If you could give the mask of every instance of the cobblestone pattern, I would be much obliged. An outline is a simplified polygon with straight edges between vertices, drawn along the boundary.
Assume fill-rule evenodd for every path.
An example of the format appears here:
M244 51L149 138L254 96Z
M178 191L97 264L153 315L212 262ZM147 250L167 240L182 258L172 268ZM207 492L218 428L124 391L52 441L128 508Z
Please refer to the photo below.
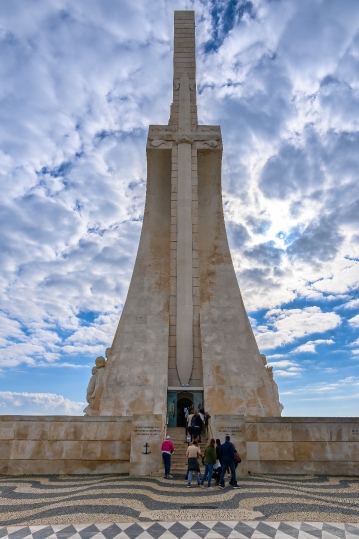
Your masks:
M0 526L26 526L87 523L146 522L153 520L168 521L229 521L318 522L359 523L359 477L293 476L257 476L240 480L241 490L236 490L228 486L223 490L216 488L212 490L196 488L187 489L184 479L131 478L127 476L35 476L0 477ZM0 531L0 538L6 535L6 531ZM351 531L353 538L359 535ZM323 535L314 535L321 539ZM36 539L46 539L40 536Z
M54 526L28 526L20 528L0 528L0 536L4 538L15 539L137 539L231 539L328 539L355 539L359 534L359 527L351 524L340 524L296 522L265 523L261 522L214 521L185 521L181 522L131 523L125 524L121 523L103 524Z

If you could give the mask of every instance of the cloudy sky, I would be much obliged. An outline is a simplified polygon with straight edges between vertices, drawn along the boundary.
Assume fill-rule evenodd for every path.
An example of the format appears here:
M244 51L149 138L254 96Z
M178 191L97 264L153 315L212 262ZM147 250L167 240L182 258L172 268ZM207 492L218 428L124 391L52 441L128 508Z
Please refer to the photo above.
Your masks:
M81 414L93 360L110 345L123 307L137 249L143 213L146 175L145 146L148 124L167 124L172 90L173 9L196 9L198 105L200 123L221 124L224 143L223 194L227 231L239 284L261 350L273 366L286 416L353 416L359 414L359 21L358 0L134 0L16 0L0 2L0 171L2 175L0 205L0 413Z

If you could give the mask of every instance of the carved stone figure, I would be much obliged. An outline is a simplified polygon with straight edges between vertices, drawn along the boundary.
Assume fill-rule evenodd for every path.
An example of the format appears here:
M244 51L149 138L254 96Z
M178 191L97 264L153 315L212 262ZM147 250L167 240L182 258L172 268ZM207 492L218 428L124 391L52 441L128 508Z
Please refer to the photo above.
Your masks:
M95 365L92 369L92 375L89 382L87 389L86 395L86 399L89 404L93 401L96 389L97 374L98 370L96 366Z
M155 140L154 140L151 142L152 146L157 147L162 146L160 145L167 146L167 142L163 140L157 140L159 139Z
M210 140L206 141L203 141L203 144L212 148L214 148L218 146L218 142L214 140Z
M268 375L271 381L272 379L273 381L273 367L269 367L267 366L266 368Z
M86 393L86 399L89 405L83 410L86 416L91 411L95 399L96 393L101 382L105 365L106 367L106 359L102 356L98 356L95 361L95 365L92 369L92 375L89 382Z
M104 357L102 356L98 356L95 361L95 366L96 364L97 369L104 368L106 364L106 361Z
M274 379L273 371L273 367L271 366L267 366L266 356L264 354L260 354L264 364L268 375L271 383L273 393L275 398L278 402L279 404L280 412L282 411L284 407L279 401L279 395L278 386Z
M278 386L273 377L273 372L271 375L271 381L273 392L279 404L280 412L282 411L284 407L279 401L279 395ZM272 370L272 367L271 368Z
M187 136L188 135L184 135L179 138L178 143L182 143L191 144L193 143L193 139L192 138Z

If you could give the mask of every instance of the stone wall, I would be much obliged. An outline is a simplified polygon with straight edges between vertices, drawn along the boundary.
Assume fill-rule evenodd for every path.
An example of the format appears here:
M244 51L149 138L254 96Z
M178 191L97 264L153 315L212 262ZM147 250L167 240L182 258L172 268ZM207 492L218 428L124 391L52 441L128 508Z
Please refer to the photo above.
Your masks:
M246 465L250 473L310 474L349 475L358 475L359 465L359 418L287 418L261 418L247 420L245 432L247 451L247 461Z
M162 468L160 446L164 434L162 416L138 414L130 417L11 416L0 416L0 473L12 475L21 474L74 474L129 473L133 475L157 475ZM242 457L243 462L238 469L238 475L245 476L250 473L358 475L359 463L359 418L248 418L238 415L213 415L210 422L210 435L224 440L226 434L230 435Z
M171 219L171 151L153 148L147 150L147 176L146 199L141 237L133 273L128 293L117 330L91 408L86 407L86 416L131 416L135 414L166 414L168 377L170 294L170 241Z
M266 367L259 351L242 299L230 253L226 232L222 205L221 166L222 151L220 144L213 150L198 150L198 227L199 285L200 304L199 308L200 324L200 340L202 352L204 399L207 411L211 414L243 414L247 417L268 416L280 417L282 408L279 402L278 390L271 373Z
M85 474L108 473L129 473L132 417L81 417L59 416L0 416L0 473L13 475L20 474Z

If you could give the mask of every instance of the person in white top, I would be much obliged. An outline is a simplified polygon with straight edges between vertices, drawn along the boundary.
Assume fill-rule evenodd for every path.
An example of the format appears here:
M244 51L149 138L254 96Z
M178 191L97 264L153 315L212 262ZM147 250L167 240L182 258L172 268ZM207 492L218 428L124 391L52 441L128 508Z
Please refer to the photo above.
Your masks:
M192 441L193 431L191 424L192 418L194 415L194 413L192 412L190 413L189 414L187 420L187 427L188 431L191 436L191 439Z

